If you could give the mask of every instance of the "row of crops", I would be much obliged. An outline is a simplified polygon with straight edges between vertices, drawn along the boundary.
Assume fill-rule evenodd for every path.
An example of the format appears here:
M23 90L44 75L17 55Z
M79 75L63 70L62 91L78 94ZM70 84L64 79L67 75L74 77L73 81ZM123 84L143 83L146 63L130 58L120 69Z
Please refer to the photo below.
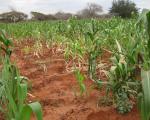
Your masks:
M33 111L35 113L38 120L42 120L42 115L41 106L38 102L30 103L31 104L26 103L27 95L28 94L27 89L28 88L27 79L19 74L19 71L15 64L11 62L10 58L12 53L12 49L11 48L13 45L12 41L6 37L5 33L1 31L0 36L0 58L2 66L1 68L0 79L0 111L4 114L4 118L7 120L30 120L30 118Z
M27 22L11 24L5 24L1 23L0 26L1 29L6 31L8 33L6 34L1 33L0 42L3 42L0 45L2 53L1 55L1 59L3 66L0 78L0 109L5 115L8 120L20 120L20 118L23 120L29 120L32 111L36 113L38 119L41 120L42 116L39 103L25 104L25 100L27 96L27 83L24 77L20 77L18 70L15 65L12 64L10 60L11 53L11 49L12 42L5 37L12 38L16 43L21 43L27 40L34 41L34 47L26 46L21 49L27 52L33 52L36 56L40 57L41 52L43 47L43 42L47 48L51 48L56 45L62 48L66 61L71 59L73 63L73 67L75 71L75 74L79 84L82 96L86 91L86 87L84 83L84 78L80 70L83 64L87 64L88 73L88 77L99 87L105 86L106 92L106 100L110 98L109 93L112 93L113 102L118 112L122 114L127 113L131 111L133 107L132 100L136 100L139 108L141 112L141 116L143 120L150 120L150 93L149 95L150 87L150 19L150 11L143 11L142 15L137 19L132 19L126 20L119 18L114 18L106 20L77 20L75 17L71 18L67 21L56 21L34 22ZM111 67L106 71L104 71L108 79L107 81L102 80L97 73L97 69L101 67L102 63L100 58L107 50L112 54L110 59L111 61ZM25 113L29 115L23 114Z

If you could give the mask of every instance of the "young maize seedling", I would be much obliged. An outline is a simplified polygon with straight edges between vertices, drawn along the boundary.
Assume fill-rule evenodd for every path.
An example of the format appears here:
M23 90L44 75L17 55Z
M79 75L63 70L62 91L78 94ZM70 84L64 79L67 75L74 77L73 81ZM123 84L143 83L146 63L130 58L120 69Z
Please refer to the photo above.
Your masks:
M75 75L79 85L80 89L80 95L81 97L86 90L86 87L84 83L85 78L84 77L78 69L75 70Z

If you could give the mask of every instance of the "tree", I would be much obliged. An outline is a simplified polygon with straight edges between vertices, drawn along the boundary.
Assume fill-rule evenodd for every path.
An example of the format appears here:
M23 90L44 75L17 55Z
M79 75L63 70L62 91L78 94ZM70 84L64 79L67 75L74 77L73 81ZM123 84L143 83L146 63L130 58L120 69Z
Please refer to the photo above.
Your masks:
M138 14L138 8L137 8L135 3L129 0L114 0L112 4L112 6L110 10L110 13L116 15L121 16L123 18L131 18L133 13L136 14Z
M13 11L9 12L8 12L1 14L0 15L0 21L7 22L17 22L26 20L28 16L25 14L21 12Z
M41 21L46 20L56 20L56 18L52 15L48 14L48 15L42 13L36 12L31 12L32 18L32 20L37 20Z
M57 19L62 20L66 20L73 16L74 16L74 15L70 13L67 13L60 11L56 13L55 16Z
M95 17L101 13L102 12L103 12L102 6L95 3L87 3L87 6L82 10L77 13L79 16L86 17L86 18Z

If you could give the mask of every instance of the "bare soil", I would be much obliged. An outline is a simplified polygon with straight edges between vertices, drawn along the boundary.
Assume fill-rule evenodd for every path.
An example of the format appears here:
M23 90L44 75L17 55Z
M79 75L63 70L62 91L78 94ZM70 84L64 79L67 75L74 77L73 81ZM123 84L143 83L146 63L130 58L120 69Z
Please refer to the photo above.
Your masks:
M129 113L124 115L119 115L112 105L110 106L104 106L102 105L98 107L98 102L100 98L104 97L105 93L105 91L104 90L100 91L95 88L92 88L91 86L93 82L87 78L88 79L84 82L87 86L87 93L89 94L83 96L79 96L79 91L77 82L74 73L66 70L67 65L61 51L57 51L57 49L44 49L44 54L40 56L40 58L37 57L30 53L29 54L25 54L22 50L21 45L16 45L14 52L12 55L12 60L15 60L20 70L21 74L21 75L25 76L29 78L29 86L32 86L29 91L28 100L30 102L34 101L38 101L42 104L44 120L140 120L139 112L138 111L135 105L134 109ZM110 55L106 53L103 53L102 61L103 60L106 64L108 60L110 56ZM107 78L103 75L102 74L102 78L106 79Z

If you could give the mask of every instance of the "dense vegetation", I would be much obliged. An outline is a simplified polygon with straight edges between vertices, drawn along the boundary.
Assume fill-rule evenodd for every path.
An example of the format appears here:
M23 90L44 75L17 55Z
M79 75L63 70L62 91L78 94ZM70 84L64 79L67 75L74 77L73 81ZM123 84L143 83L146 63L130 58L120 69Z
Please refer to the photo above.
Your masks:
M137 8L135 3L133 1L127 0L116 0L118 1L114 0L112 4L112 6L110 10L110 13L118 14L117 15L122 17L123 18L131 18L132 16L132 14L137 15L138 13L138 8Z
M41 105L37 102L32 103L28 104L26 102L28 92L27 91L28 87L27 80L24 76L20 76L18 68L16 66L10 59L12 52L11 48L13 44L11 40L6 37L5 33L1 31L0 40L0 50L1 54L0 55L2 67L0 74L0 110L3 114L5 119L8 120L30 120L32 112L33 112L36 114L37 120L42 120L42 116Z

